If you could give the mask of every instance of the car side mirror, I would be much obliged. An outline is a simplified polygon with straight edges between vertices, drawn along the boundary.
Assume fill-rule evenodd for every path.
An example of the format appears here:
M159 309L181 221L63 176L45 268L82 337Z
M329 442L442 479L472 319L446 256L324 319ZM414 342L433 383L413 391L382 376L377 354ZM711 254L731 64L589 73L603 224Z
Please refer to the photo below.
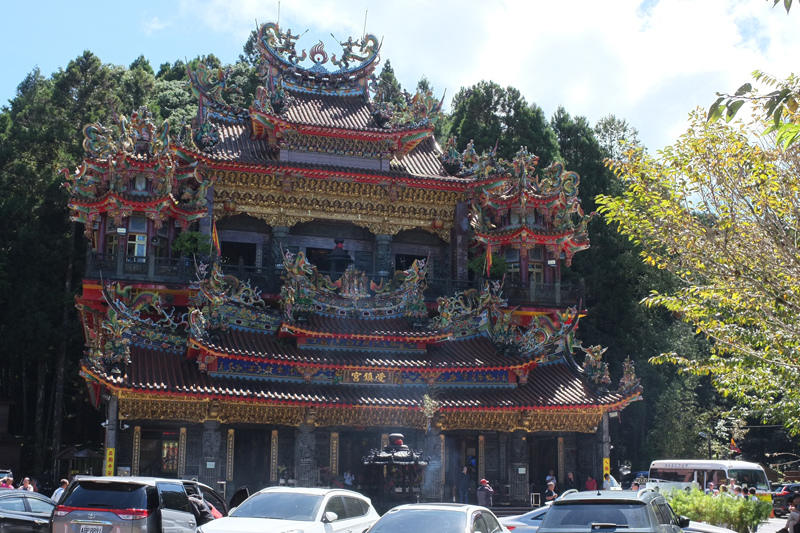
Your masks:
M322 518L322 522L327 523L331 523L337 520L339 516L335 513L331 511L326 511L328 512L325 512Z
M689 527L690 523L690 519L688 517L684 516L680 516L679 519L679 525L682 529L683 528Z

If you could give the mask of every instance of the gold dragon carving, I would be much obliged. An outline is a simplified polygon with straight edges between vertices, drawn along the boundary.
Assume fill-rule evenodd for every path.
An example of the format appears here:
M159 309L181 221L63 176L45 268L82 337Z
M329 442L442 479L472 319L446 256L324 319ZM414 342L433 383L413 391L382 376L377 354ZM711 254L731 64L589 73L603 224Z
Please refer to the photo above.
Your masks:
M215 187L214 218L244 213L263 220L268 224L289 226L319 218L349 221L376 234L395 234L405 229L419 228L438 235L445 241L449 241L456 203L465 197L463 192L417 188L412 186L393 187L383 183L365 183L346 178L318 179L295 175L219 171ZM236 206L235 210L226 212L224 205L232 203Z
M308 418L309 407L270 405L219 400L177 399L172 398L154 399L128 394L120 394L119 415L122 420L168 420L201 423L207 420L215 420L225 423L251 423L293 426L297 427ZM441 411L436 414L435 427L445 430L513 431L522 430L530 432L547 431L566 431L594 433L602 420L603 409L576 409L563 412L507 411ZM357 408L315 407L314 412L314 424L318 427L346 426L426 428L428 421L421 410L401 408Z

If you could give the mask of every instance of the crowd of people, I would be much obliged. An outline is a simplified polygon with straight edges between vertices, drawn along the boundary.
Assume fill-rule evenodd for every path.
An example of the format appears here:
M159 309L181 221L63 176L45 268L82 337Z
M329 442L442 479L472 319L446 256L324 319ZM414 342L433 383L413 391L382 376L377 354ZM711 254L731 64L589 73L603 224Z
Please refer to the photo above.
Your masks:
M26 490L32 492L39 492L37 485L35 480L31 480L29 477L25 477L21 483L17 486L14 485L14 478L10 476L4 476L0 481L0 489L9 489ZM57 502L66 487L70 483L65 479L61 479L59 486L52 494L51 499Z
M744 488L733 481L729 484L721 484L718 488L713 482L709 482L707 487L705 493L712 496L722 496L738 498L745 498L757 501L756 491L756 487Z

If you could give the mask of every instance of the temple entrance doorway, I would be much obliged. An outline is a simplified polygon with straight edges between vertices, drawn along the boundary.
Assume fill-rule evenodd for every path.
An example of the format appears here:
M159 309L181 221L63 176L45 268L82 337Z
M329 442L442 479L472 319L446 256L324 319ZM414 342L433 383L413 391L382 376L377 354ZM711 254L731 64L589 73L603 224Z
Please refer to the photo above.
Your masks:
M530 479L532 492L538 492L543 493L546 489L546 478L552 469L555 476L558 477L559 470L558 459L558 439L554 437L536 439L530 449L531 456L530 463L532 469ZM557 487L557 492L561 492L560 487Z
M469 503L477 503L476 492L478 486L480 466L478 460L478 440L476 435L455 435L445 437L446 459L444 501L458 500L458 492L455 488L458 479L464 467L467 466L470 482Z

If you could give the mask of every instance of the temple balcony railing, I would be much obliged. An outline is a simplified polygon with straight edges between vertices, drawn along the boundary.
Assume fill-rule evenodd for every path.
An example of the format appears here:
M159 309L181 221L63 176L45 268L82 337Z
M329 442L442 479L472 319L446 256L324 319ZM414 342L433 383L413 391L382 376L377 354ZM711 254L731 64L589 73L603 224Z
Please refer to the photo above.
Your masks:
M87 252L85 277L93 279L114 280L124 280L134 282L174 283L187 284L195 279L195 259L191 257L166 258L153 255L145 256L130 256L123 254L110 254L91 251ZM196 261L209 263L209 257L200 257Z
M188 284L196 279L196 264L209 264L215 257L198 256L171 258L157 257L153 255L142 257L127 256L123 254L108 254L88 251L85 276L90 279L121 280L136 282ZM518 280L506 278L503 287L503 297L507 299L510 306L533 306L565 308L579 305L584 299L584 290L582 286L555 283L551 284L531 282L524 284ZM274 265L259 267L239 263L222 263L222 269L225 274L233 275L259 289L265 294L279 294L283 283L283 269ZM426 302L434 302L440 297L448 297L469 289L481 289L484 285L484 279L459 280L448 277L427 277ZM386 278L374 273L366 272L367 278L376 282ZM340 274L323 271L318 272L335 280Z

